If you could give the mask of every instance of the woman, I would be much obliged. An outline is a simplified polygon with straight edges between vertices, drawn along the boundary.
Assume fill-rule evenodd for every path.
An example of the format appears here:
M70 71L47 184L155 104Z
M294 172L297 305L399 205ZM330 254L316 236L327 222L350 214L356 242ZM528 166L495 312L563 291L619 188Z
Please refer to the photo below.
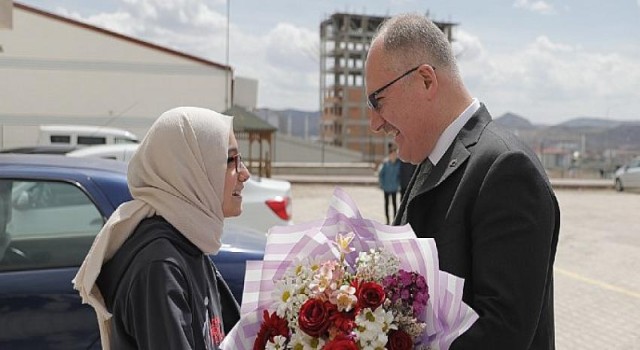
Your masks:
M217 349L226 331L230 330L239 317L238 305L207 256L219 251L224 218L240 215L242 208L242 188L251 175L241 161L232 127L232 118L202 108L182 107L167 111L156 120L128 165L128 181L133 200L122 204L112 215L96 238L73 283L86 303L91 304L97 312L103 349Z

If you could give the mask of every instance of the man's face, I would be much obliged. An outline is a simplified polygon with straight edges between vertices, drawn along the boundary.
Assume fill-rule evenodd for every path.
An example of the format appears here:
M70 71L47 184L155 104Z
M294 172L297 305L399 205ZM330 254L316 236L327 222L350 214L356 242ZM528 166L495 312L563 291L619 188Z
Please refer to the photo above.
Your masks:
M369 104L375 107L370 112L370 128L375 132L386 132L398 147L398 155L400 159L416 164L422 162L428 155L432 146L429 137L433 133L429 124L429 107L425 99L425 86L418 69L411 70L415 67L402 68L401 73L391 70L391 66L384 52L380 41L375 41L371 47L366 61L365 74L366 91L370 99L376 99ZM394 80L399 79L376 94L372 94Z

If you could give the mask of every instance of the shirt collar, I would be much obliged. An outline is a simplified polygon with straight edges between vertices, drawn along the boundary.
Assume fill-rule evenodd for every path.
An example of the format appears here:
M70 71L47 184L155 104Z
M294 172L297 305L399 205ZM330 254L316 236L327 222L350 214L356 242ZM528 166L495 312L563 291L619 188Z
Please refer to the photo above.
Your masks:
M480 107L479 99L473 98L472 102L444 131L439 138L432 152L428 157L434 166L440 161L446 151L451 145L460 131L467 122Z

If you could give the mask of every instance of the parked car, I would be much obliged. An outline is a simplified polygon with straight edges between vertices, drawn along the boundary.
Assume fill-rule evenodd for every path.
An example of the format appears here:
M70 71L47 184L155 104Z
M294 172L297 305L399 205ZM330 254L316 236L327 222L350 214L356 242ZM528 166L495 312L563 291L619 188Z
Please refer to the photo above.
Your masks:
M636 188L640 188L640 158L637 158L632 161L616 170L614 178L615 183L615 187L617 191L622 191L626 189Z
M89 147L86 147L66 153L67 156L74 157L87 157L111 159L128 162L136 151L139 145L137 144L114 144L112 145L97 145Z
M53 145L38 145L17 147L0 150L0 153L8 153L31 154L58 154L63 155L81 148L81 146L74 145L60 144L55 144Z
M243 214L227 221L236 225L250 228L265 234L271 227L278 225L290 225L292 221L292 207L291 184L287 181L253 177L244 184L245 188L243 192ZM116 144L112 145L100 145L85 147L65 154L70 157L89 157L113 159L128 162L137 150L138 144Z
M100 349L98 328L94 312L90 306L81 304L80 296L72 287L71 282L93 241L95 236L118 205L131 198L127 185L125 163L98 159L81 159L56 155L4 155L0 156L0 349ZM222 250L216 255L211 257L229 285L235 297L241 302L246 260L262 260L266 241L247 229L225 223Z
M83 125L41 125L39 129L38 144L46 145L53 144L86 145L112 144L131 143L138 143L139 141L136 135L126 130L115 128L99 126Z

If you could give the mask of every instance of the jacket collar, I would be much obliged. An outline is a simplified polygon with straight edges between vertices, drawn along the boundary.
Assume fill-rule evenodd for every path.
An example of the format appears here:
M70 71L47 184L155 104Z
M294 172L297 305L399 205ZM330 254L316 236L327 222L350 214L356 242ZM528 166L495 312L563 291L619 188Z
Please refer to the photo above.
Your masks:
M452 144L445 153L438 163L431 171L423 185L419 190L415 198L432 189L444 181L462 165L466 162L470 154L469 148L477 143L481 135L485 128L492 119L485 105L483 103L480 107L460 131Z

